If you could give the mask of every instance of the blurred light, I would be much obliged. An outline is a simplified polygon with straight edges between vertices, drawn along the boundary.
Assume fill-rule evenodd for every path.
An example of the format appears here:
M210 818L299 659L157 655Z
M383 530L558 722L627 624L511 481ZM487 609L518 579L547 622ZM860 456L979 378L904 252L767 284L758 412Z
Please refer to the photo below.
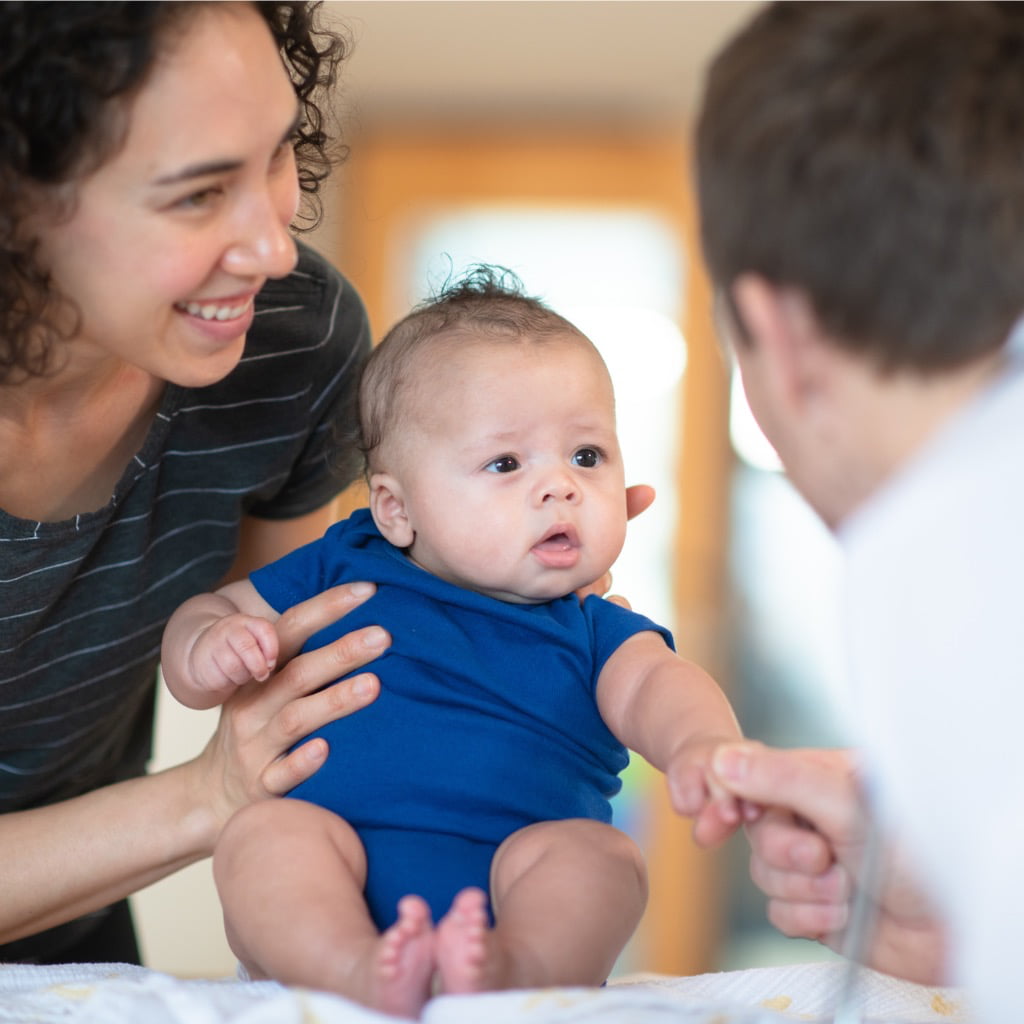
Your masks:
M782 472L783 466L775 450L762 432L751 411L743 389L740 374L734 370L732 377L730 403L730 437L734 450L743 461L754 468L769 471Z

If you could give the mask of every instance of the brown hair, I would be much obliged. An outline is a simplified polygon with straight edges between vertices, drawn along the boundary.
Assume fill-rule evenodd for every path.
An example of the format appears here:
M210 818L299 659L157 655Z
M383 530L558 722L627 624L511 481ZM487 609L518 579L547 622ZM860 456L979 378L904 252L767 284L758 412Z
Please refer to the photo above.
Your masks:
M823 328L841 345L868 356L882 369L940 370L964 364L1001 346L1024 307L1024 13L1018 5L978 2L952 3L795 2L769 5L717 55L709 74L698 124L696 154L704 255L715 285L725 289L743 272L756 272L776 284L796 286L807 295Z

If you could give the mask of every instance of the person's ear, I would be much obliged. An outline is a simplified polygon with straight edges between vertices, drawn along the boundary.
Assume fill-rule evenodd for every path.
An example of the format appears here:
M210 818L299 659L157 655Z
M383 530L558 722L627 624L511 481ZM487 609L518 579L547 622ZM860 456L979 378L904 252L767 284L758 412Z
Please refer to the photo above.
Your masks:
M374 520L382 535L395 546L402 549L410 547L416 534L409 519L401 484L394 477L386 473L374 473L369 479L369 507Z
M822 358L826 353L817 319L805 294L796 288L776 285L757 274L748 273L738 276L732 287L732 298L749 338L737 344L749 344L754 348L775 393L789 405L800 406L812 399L820 390L825 362Z

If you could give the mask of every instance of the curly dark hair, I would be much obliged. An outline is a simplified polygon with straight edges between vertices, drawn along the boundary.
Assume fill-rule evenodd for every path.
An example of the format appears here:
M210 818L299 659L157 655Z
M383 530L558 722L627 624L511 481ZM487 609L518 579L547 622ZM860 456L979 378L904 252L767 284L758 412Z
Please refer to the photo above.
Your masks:
M59 334L52 320L57 303L68 299L56 296L46 269L37 261L35 240L24 230L24 222L45 190L49 203L59 193L52 186L71 184L102 164L119 146L126 130L125 105L142 87L170 31L187 23L203 5L190 2L35 2L0 3L0 215L0 383L49 371ZM253 4L273 35L300 102L302 116L294 141L302 203L300 231L315 227L323 213L318 190L334 164L347 155L330 130L325 97L335 83L339 66L349 53L349 42L337 32L325 30L318 23L316 2L258 2Z

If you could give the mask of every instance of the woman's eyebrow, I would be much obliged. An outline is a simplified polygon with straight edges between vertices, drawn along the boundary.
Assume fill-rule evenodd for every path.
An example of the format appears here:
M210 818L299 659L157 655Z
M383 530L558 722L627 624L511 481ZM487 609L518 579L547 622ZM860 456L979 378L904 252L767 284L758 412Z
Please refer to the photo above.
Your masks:
M236 158L222 158L192 164L166 175L161 176L154 180L152 184L162 186L178 184L192 179L235 171L243 165L244 161ZM302 120L302 109L297 109L296 114L286 131L282 135L278 144L281 145L288 141L296 132Z

